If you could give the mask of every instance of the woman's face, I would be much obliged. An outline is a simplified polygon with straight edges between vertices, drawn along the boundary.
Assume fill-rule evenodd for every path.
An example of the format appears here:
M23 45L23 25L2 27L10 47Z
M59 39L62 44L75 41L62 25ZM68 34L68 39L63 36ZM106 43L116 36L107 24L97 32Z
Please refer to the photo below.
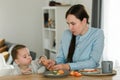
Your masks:
M16 52L18 52L17 55L17 59L15 59L15 61L18 65L27 66L31 63L32 59L32 57L31 57L28 49L27 48L24 48L20 49Z
M72 34L77 35L83 35L84 34L86 29L85 28L87 27L86 18L85 18L81 21L73 15L71 14L69 14L66 19L68 25L70 30L72 33Z

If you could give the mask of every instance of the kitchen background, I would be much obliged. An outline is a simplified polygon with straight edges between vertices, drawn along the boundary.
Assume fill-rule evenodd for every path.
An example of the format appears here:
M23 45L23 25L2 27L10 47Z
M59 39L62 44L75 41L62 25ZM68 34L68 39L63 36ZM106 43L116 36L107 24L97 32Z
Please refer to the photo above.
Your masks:
M19 43L24 44L28 46L30 50L37 52L38 57L41 53L42 55L42 16L42 7L47 6L49 5L49 1L51 0L0 0L0 38L5 38L7 42L8 41L15 43ZM69 4L73 4L80 3L85 4L86 7L89 13L90 14L91 14L92 4L92 0L61 0L55 0L58 2Z
M27 47L31 50L36 52L38 56L42 54L43 54L42 49L42 7L47 6L48 6L50 0L0 0L0 38L5 38L7 42L8 41L15 43L19 43L27 45ZM103 5L102 8L102 24L101 24L103 31L104 29L105 37L105 44L104 55L103 59L108 60L112 60L115 62L115 66L119 66L120 60L120 51L119 47L120 43L120 37L119 39L120 30L119 32L120 26L119 28L120 23L119 20L120 18L119 13L120 15L120 10L117 9L120 7L119 2L119 0L102 0ZM84 4L90 16L90 21L91 23L92 7L92 1L94 0L54 0L63 3L67 3L72 5L77 3Z

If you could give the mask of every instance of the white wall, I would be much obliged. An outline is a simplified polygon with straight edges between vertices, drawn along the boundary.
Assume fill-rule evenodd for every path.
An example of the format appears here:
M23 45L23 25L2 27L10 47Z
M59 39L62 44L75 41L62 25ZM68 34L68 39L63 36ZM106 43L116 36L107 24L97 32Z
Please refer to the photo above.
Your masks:
M4 38L8 41L15 43L18 43L25 44L29 49L34 51L38 53L38 57L41 53L42 54L42 25L41 21L42 15L41 9L43 6L47 6L49 2L49 0L0 0L0 38ZM61 2L67 1L65 2L73 4L79 3L84 4L87 10L91 17L92 4L92 0L58 0Z
M31 50L36 51L34 52L40 53L42 48L41 49L42 42L41 40L42 36L41 38L42 34L41 36L42 29L41 24L41 20L42 14L41 16L42 11L41 13L41 8L46 5L47 1L48 0L0 0L0 37L4 38L8 41L15 43L19 43L27 45L30 49Z
M91 25L91 19L92 13L91 15L92 11L92 0L53 0L59 2L66 4L66 3L74 5L75 4L83 4L85 7L89 15L90 18L89 21Z

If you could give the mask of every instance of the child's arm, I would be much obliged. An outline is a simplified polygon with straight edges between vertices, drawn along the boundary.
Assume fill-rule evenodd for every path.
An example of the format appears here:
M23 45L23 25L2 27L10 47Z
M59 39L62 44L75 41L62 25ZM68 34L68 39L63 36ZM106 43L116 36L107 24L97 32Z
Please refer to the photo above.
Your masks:
M55 65L55 61L50 59L46 59L48 58L45 56L41 56L39 59L39 63L40 63L45 66L48 70L53 70L53 66Z
M32 73L31 68L28 68L24 70L21 70L21 73L24 74L31 74Z

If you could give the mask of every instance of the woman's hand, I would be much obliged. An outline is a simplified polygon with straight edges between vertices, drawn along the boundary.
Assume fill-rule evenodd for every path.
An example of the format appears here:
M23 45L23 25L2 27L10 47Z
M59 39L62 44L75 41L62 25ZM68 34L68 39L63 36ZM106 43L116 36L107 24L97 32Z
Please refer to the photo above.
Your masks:
M47 61L48 63L46 66L47 69L49 70L53 70L53 66L55 65L55 61L50 59Z
M57 64L59 65L55 65L53 68L53 70L62 70L60 69L65 70L70 70L70 68L69 64Z

